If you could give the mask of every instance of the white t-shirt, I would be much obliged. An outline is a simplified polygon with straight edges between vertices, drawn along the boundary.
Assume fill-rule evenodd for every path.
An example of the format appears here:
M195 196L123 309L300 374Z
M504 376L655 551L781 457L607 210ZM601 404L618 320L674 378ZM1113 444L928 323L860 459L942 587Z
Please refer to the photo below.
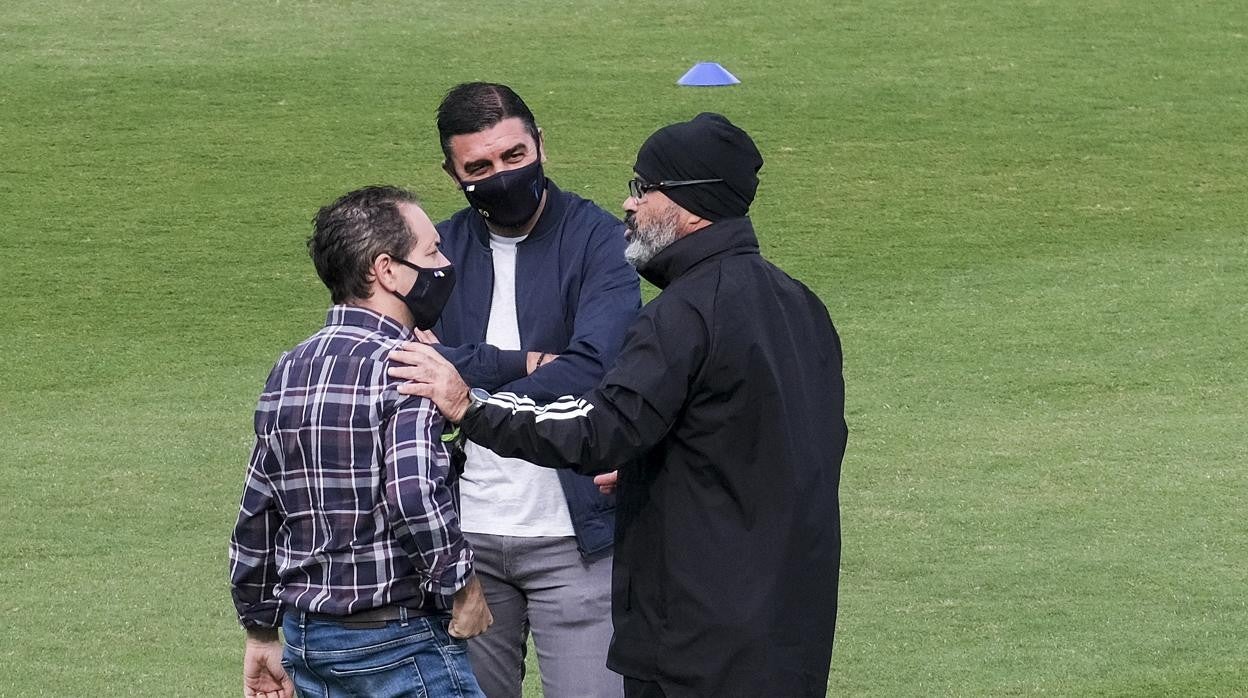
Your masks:
M538 466L524 460L500 457L491 451L469 441L465 447L467 459L460 485L462 531L475 533L523 537L574 536L569 509L555 470ZM507 238L491 234L491 248L493 252L494 279L491 309L485 342L505 350L521 350L515 295L516 245L525 238Z

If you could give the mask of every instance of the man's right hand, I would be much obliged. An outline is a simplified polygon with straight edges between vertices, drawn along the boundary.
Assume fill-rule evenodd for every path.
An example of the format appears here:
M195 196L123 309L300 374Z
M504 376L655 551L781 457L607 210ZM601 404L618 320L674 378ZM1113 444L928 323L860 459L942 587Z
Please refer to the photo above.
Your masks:
M281 664L283 644L276 630L249 629L245 643L244 664L244 698L294 698L295 693L293 683Z
M453 600L452 617L449 627L449 634L458 639L466 639L482 634L494 621L486 601L483 590L475 573L470 576L467 584L455 593Z

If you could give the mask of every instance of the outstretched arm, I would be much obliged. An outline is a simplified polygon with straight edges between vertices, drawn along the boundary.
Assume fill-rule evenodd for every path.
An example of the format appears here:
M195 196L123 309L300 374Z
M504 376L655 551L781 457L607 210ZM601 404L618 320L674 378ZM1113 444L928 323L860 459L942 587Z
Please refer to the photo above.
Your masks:
M641 315L632 327L616 365L599 387L580 398L568 396L545 404L511 393L498 393L468 414L467 386L451 364L426 346L408 344L391 356L395 361L408 365L391 367L389 375L410 381L398 387L401 393L428 396L451 421L460 422L468 438L506 457L518 457L548 466L572 468L586 474L605 472L650 450L665 436L687 399L696 374L706 357L708 334L701 316L694 308L678 300Z

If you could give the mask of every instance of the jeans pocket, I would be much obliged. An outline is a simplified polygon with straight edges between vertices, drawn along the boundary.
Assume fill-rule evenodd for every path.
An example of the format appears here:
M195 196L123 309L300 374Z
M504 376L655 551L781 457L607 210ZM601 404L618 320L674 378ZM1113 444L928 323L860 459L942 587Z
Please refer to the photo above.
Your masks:
M422 697L426 695L424 683L415 658L410 656L395 661L378 664L376 660L363 657L354 661L344 662L328 667L328 671L335 679L338 684L354 695L369 696L373 698L397 698Z
M467 652L467 640L454 637L450 633L450 627L451 619L448 617L439 620L438 624L441 631L441 644L449 652L458 654Z
M322 698L326 695L324 686L320 679L305 669L301 670L295 662L283 657L281 664L295 689L297 695L301 698Z

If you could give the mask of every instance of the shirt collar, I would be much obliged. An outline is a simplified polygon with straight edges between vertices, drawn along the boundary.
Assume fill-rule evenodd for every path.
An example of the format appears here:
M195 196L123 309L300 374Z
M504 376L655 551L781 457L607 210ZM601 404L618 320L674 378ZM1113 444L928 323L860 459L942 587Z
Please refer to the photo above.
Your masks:
M411 329L405 327L397 320L367 308L342 304L332 306L328 312L325 325L343 325L359 327L374 331L394 339L408 339L412 334Z

